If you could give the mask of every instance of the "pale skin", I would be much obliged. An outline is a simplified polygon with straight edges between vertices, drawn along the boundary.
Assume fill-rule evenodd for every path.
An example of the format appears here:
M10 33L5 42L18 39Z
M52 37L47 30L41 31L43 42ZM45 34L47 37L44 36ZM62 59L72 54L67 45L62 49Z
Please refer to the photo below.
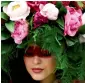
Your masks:
M55 80L56 79L55 72L54 73L56 66L56 60L54 56L50 56L44 57L38 56L38 54L33 55L35 56L31 56L27 55L29 56L24 56L24 61L26 68L28 72L34 80L40 81L40 83L53 83Z

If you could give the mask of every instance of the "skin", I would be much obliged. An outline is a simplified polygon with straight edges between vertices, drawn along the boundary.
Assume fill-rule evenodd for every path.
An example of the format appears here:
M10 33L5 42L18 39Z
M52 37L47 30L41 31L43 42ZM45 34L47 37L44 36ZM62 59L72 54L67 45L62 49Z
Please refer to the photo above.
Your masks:
M55 71L56 64L56 60L54 56L47 56L45 57L37 55L39 54L35 54L32 56L28 56L30 55L26 56L25 54L24 59L24 63L28 72L34 80L37 80L41 82L39 83L53 83L55 79L56 79L54 69ZM40 73L36 73L32 71L32 68L39 68L43 69Z

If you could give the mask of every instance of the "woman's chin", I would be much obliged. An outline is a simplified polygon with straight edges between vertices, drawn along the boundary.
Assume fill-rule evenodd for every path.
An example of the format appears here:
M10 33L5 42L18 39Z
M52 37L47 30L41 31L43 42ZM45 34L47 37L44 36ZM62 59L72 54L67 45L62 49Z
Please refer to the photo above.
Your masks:
M31 76L34 80L39 81L44 79L44 76L38 75L34 75L32 76Z

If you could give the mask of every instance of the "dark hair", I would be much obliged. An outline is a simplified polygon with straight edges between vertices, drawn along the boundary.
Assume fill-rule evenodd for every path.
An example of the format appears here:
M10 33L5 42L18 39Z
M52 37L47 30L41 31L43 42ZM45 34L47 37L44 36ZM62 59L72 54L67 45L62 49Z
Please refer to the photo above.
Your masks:
M12 57L14 58L10 60L10 67L11 71L12 83L21 83L19 82L24 83L40 83L38 82L33 80L29 74L26 70L23 59L24 51L22 50L18 50L18 56L16 57Z

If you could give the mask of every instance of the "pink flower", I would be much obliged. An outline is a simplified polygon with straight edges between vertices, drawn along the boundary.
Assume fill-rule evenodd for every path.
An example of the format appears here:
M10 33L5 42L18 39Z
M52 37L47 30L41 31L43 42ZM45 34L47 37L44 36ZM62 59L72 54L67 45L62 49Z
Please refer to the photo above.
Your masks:
M48 23L48 19L40 14L40 12L36 12L34 16L33 22L34 24L34 28L36 28L46 23Z
M40 11L39 7L41 3L42 4L44 5L48 2L46 1L27 1L27 5L30 6L31 10L32 8L32 12L35 12Z
M67 6L66 9L67 7L67 14L65 16L65 22L64 33L65 37L67 35L71 36L75 36L75 35L79 28L82 24L82 18L81 20L82 12L80 9L76 10L72 7Z
M24 20L20 20L15 22L14 31L15 32L11 33L11 36L14 40L16 44L21 44L23 39L28 35L28 23Z

